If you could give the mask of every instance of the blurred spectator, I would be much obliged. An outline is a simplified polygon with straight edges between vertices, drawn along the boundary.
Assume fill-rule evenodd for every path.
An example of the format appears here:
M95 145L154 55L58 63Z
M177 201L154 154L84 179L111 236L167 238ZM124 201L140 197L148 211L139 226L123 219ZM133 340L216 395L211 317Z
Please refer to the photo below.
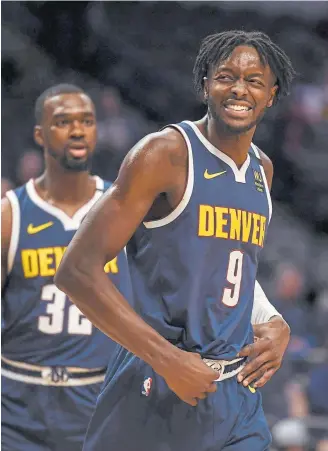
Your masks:
M100 106L97 110L98 134L97 153L95 157L95 165L100 168L99 175L112 180L115 179L121 163L126 154L141 137L150 131L150 126L140 114L124 105L119 92L115 87L108 87L101 93Z
M310 443L310 438L309 433L305 425L301 420L295 419L287 419L281 421L275 425L272 429L272 435L275 446L279 451L308 451Z
M306 327L307 319L305 311L302 304L302 298L304 294L304 278L302 273L297 267L290 263L280 263L277 269L275 301L273 302L277 307L279 312L284 316L291 328L292 335L304 336L307 330Z
M322 415L328 417L328 363L324 363L312 369L309 374L308 395L310 409L312 414ZM328 430L328 423L327 428Z
M140 135L140 126L142 126L135 116L123 105L121 97L117 89L110 87L104 90L101 100L101 106L98 115L98 148L108 148L109 144L113 151L124 156Z
M41 174L43 167L43 161L40 153L34 150L29 150L23 154L18 163L17 172L17 179L19 185L24 184L32 178L35 178Z
M289 410L289 416L295 418L304 418L308 415L309 411L308 400L306 395L306 391L304 387L300 382L296 381L292 378L287 385L286 394L288 400Z
M295 265L283 263L278 266L276 285L276 295L273 303L286 320L291 328L291 337L287 352L290 360L295 363L298 362L302 370L305 363L311 352L313 347L317 345L316 333L311 326L311 316L309 313L309 308L305 301L304 284L304 277L300 270Z

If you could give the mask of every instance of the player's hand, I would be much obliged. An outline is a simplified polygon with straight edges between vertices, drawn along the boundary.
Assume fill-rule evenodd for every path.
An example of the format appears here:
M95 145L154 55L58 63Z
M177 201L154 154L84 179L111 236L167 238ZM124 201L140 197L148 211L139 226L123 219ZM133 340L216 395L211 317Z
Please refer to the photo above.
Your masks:
M173 358L170 362L160 374L164 377L169 388L183 401L193 406L196 406L199 400L207 397L208 393L214 393L217 388L217 383L213 382L220 377L218 373L206 365L202 360L199 354L188 352L178 349L177 348L178 353Z
M253 326L255 339L255 342L243 348L238 356L248 356L250 360L243 369L237 376L238 381L243 383L243 385L247 386L254 381L253 387L258 388L264 386L281 366L282 360L290 339L290 329L287 323L281 318L277 316L267 323L259 324Z

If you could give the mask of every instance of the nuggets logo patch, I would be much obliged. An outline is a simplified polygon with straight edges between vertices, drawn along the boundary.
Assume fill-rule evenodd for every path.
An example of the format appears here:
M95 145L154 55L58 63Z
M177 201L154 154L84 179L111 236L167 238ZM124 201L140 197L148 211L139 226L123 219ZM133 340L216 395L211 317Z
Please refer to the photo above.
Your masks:
M142 386L142 392L141 390L142 395L147 396L149 396L151 390L152 384L152 379L153 378L149 377L145 379Z
M262 175L260 171L254 170L253 169L254 177L254 181L257 192L258 191L262 193L264 192L264 185Z

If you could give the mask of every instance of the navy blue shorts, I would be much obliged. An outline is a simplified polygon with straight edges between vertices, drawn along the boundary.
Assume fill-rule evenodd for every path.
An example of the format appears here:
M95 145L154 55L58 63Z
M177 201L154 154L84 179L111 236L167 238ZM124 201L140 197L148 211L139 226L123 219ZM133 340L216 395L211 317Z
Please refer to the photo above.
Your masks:
M102 384L98 383L84 386L64 387L46 386L29 384L2 377L2 405L1 414L2 432L1 443L3 451L81 451L87 427L94 409L96 400Z
M271 442L271 435L262 409L261 394L257 391L253 392L238 383L235 376L218 383L218 390L193 407L180 400L168 387L164 379L155 373L151 367L133 355L122 350L118 360L107 378L107 382L100 395L86 435L83 451L217 451L221 450L232 451L261 451L268 450Z

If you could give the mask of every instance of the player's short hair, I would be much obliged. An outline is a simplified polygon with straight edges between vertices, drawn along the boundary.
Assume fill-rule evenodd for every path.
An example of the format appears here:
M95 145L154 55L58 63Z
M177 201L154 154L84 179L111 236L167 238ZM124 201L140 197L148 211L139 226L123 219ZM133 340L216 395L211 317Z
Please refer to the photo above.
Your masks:
M277 79L276 84L278 87L274 100L276 103L280 98L289 94L291 83L295 75L295 71L289 58L283 50L268 37L265 33L257 31L248 32L241 30L232 30L210 35L204 38L195 62L193 71L194 77L194 86L197 94L202 95L204 86L204 77L207 77L209 71L219 65L222 61L226 60L237 46L250 46L256 49L259 55L262 64L268 64Z
M63 94L80 93L84 94L88 96L88 94L81 88L75 85L71 84L66 84L62 83L64 84L59 84L51 87L45 90L37 99L35 105L35 119L37 124L41 124L43 113L45 101L49 98L59 95Z

